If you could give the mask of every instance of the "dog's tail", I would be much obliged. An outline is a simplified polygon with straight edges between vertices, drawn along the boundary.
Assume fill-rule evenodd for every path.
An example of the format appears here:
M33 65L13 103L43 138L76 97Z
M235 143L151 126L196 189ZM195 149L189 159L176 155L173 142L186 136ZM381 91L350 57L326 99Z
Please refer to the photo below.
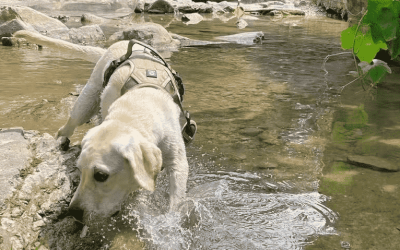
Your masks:
M60 50L60 51L84 60L96 63L100 58L106 51L106 50L98 47L78 45L65 41L58 39L48 37L40 34L40 33L25 30L21 30L14 33L14 37L27 39L26 40L30 43L36 44L53 48Z

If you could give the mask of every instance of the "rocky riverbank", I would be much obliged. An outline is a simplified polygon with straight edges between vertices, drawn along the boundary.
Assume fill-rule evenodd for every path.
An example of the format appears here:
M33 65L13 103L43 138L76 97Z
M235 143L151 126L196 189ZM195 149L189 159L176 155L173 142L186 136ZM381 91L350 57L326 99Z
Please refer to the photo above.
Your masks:
M60 151L56 140L49 134L41 134L37 131L26 131L21 128L0 129L1 178L0 183L2 193L0 200L2 207L1 212L0 242L1 249L47 249L51 243L52 239L49 233L55 222L59 221L59 216L66 211L74 190L79 182L79 172L75 167L75 163L80 151L80 146L73 146L66 152Z

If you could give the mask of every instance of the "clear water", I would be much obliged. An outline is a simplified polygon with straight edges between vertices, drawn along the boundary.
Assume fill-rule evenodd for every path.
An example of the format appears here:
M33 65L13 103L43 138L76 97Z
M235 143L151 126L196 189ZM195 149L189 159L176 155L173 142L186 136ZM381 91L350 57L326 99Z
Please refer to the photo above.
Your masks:
M324 166L323 158L329 136L333 110L337 106L339 88L351 80L347 74L353 65L350 57L342 56L329 61L329 75L325 76L320 67L326 55L340 52L340 32L347 27L347 23L321 17L290 17L279 19L263 16L249 23L245 30L237 30L234 19L225 22L220 19L205 20L196 25L188 26L168 15L145 16L136 19L164 24L170 32L200 40L217 41L217 37L245 32L264 31L265 39L262 44L245 45L232 43L216 45L185 47L169 54L168 60L176 71L183 77L186 90L184 105L190 112L199 126L195 141L186 149L190 165L190 175L188 185L188 215L183 217L179 214L165 214L165 177L159 176L159 189L152 195L144 195L143 207L138 207L134 198L127 202L127 209L114 221L98 230L101 237L104 249L139 249L144 247L151 249L302 249L321 235L337 235L336 225L338 214L325 205L329 197L318 192L319 182ZM26 129L33 129L52 134L67 120L70 100L67 93L77 91L88 79L94 64L72 58L49 49L40 50L0 46L0 127L22 126ZM65 14L78 17L84 12L90 12L107 17L117 18L125 11L98 7L98 11L85 4L80 5L81 10L59 8L52 12L54 6L37 8L49 14ZM86 130L94 125L87 124L77 129L71 143L79 143ZM116 21L111 21L101 26L108 36L117 30ZM79 27L78 19L71 18L67 26Z

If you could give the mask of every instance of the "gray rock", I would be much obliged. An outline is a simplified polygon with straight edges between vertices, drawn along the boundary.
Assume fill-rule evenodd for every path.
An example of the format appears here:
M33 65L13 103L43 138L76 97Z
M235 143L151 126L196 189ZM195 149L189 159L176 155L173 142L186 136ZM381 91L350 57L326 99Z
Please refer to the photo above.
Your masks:
M29 143L24 137L24 133L22 128L13 128L11 129L4 129L0 131L0 173L1 171L0 180L0 203L3 203L6 198L11 194L16 185L15 185L21 170L27 167L31 161L32 153L29 147Z
M265 143L271 145L278 145L282 142L278 139L278 135L276 131L268 131L268 130L258 135L258 138Z
M157 0L149 7L147 11L150 13L157 14L174 13L174 9L172 5L168 1L164 0Z
M36 31L32 26L18 19L13 19L13 20L5 22L4 23L0 25L0 38L5 37L11 37L13 33L17 31L22 30Z
M135 13L143 13L145 10L145 2L141 0L138 0L137 4L134 10Z
M224 36L217 37L217 39L226 41L231 42L242 44L249 44L262 43L262 41L264 38L264 33L260 31L261 32L246 32L232 35Z
M182 21L186 23L184 24L196 24L202 21L203 19L203 18L200 14L196 13L193 13L189 14L184 14L182 17Z
M79 28L72 28L69 30L56 30L48 33L47 35L50 37L59 39L79 44L95 44L99 42L99 41L103 41L105 40L105 36L101 28L96 24L97 25L93 25L83 26Z
M0 249L37 249L39 234L45 230L56 221L62 213L66 211L69 202L72 196L72 191L79 181L79 174L75 168L76 160L80 152L80 147L72 147L66 152L61 152L55 139L49 134L41 134L36 131L25 131L21 128L0 130L0 165L2 173L0 179L2 183L10 170L16 169L7 179L14 180L19 185L12 185L0 186L2 198L7 190L8 197L5 201L6 207L2 212L0 235L3 239L3 243L0 243ZM46 239L41 238L40 243L48 245L48 241L54 241L49 234ZM12 177L16 172L17 178Z
M371 156L352 155L347 157L347 160L350 164L366 168L369 168L380 171L389 171L396 172L400 170L399 164L395 164L388 161L379 157Z
M86 25L87 24L100 24L104 22L104 19L93 14L89 13L86 13L81 16L81 23Z
M152 23L146 23L134 24L128 29L122 32L123 36L123 40L127 40L134 39L138 40L156 48L161 49L173 49L179 47L180 43L178 40L172 38L166 29L162 26L158 24ZM120 38L119 36L116 37Z
M26 45L28 44L26 40L27 39L22 38L8 37L2 37L1 40L3 46L17 46Z
M259 128L253 127L248 127L240 131L241 134L248 136L256 136L261 133L263 132L263 130Z
M28 7L22 6L0 6L0 25L8 21L15 19L20 19L25 23L30 25L37 31L44 33L54 30L68 30L68 27L64 25L61 21L57 20L39 12Z
M248 24L244 19L240 18L236 23L236 26L240 29L242 29L248 26Z

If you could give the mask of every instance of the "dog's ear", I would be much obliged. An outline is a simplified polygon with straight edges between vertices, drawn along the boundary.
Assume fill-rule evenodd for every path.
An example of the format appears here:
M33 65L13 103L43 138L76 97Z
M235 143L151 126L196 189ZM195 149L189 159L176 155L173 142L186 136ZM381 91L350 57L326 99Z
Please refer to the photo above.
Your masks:
M161 151L155 144L148 142L141 142L139 143L131 143L123 147L120 151L122 155L129 163L133 171L134 178L138 185L143 188L150 191L155 191L155 180L157 176L161 169L162 161L162 155Z

